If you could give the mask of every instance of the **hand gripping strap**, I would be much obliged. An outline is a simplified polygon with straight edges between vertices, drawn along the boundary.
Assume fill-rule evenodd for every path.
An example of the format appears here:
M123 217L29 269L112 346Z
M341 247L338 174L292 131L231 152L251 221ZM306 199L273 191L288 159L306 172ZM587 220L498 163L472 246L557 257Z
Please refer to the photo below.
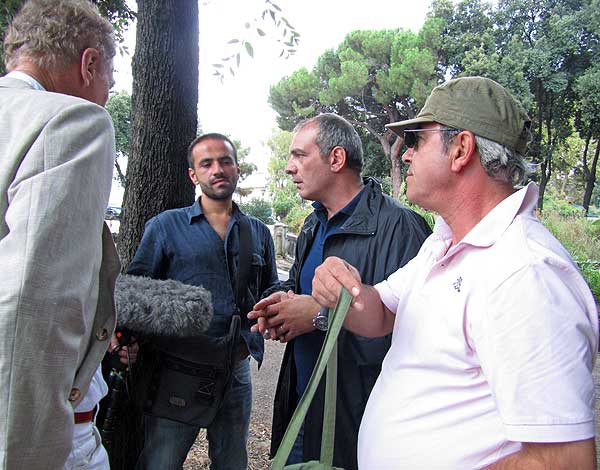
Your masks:
M352 299L348 291L343 287L336 307L329 314L329 327L316 364L307 387L293 415L271 466L271 470L283 470L314 395L325 370L327 368L323 431L320 462L324 468L332 468L335 424L337 377L337 338L341 329Z

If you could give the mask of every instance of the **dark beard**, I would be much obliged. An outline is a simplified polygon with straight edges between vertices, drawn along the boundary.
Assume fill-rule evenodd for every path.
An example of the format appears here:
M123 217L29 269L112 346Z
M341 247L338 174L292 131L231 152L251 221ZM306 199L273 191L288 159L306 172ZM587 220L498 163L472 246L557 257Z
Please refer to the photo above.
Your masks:
M231 184L228 188L224 188L220 190L215 191L211 186L207 186L200 184L202 195L214 200L223 200L230 199L235 191L237 184L237 180L229 180L230 184Z

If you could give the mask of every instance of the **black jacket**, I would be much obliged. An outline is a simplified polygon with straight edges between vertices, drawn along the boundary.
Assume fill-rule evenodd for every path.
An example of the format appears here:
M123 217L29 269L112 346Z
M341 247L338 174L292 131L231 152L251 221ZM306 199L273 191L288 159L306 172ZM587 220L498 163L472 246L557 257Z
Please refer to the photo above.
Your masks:
M383 280L415 256L423 242L431 232L423 218L382 193L379 183L371 178L364 178L366 189L352 214L337 233L328 238L324 250L324 257L335 256L342 258L357 268L364 283L374 284ZM338 384L334 465L348 470L357 469L357 444L358 430L368 397L380 372L383 359L391 343L391 334L381 338L364 338L342 328L338 341ZM278 381L274 405L271 452L272 456L276 453L296 405L295 389L296 375L293 357L294 340L286 346ZM306 417L304 432L304 460L318 460L320 453L323 413L324 379L320 385ZM289 278L279 289L299 292L299 274L312 243L318 226L318 219L314 213L307 217L297 240L295 261L289 273Z

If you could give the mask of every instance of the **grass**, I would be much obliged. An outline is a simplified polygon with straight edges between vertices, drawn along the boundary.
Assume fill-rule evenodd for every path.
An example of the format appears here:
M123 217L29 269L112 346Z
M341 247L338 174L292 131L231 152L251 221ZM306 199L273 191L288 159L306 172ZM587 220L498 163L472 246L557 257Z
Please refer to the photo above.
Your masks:
M542 222L566 248L577 263L582 273L594 295L597 303L600 303L600 221L591 221L578 214L564 215L558 209L546 208L540 218Z

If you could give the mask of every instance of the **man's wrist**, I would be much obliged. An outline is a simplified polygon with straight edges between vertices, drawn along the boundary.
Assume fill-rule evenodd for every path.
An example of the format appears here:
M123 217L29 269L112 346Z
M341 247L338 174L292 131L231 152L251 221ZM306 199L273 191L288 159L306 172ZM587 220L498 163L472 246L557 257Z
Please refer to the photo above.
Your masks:
M316 330L323 331L327 331L329 324L328 313L329 315L329 309L323 306L319 311L313 318L313 326Z

